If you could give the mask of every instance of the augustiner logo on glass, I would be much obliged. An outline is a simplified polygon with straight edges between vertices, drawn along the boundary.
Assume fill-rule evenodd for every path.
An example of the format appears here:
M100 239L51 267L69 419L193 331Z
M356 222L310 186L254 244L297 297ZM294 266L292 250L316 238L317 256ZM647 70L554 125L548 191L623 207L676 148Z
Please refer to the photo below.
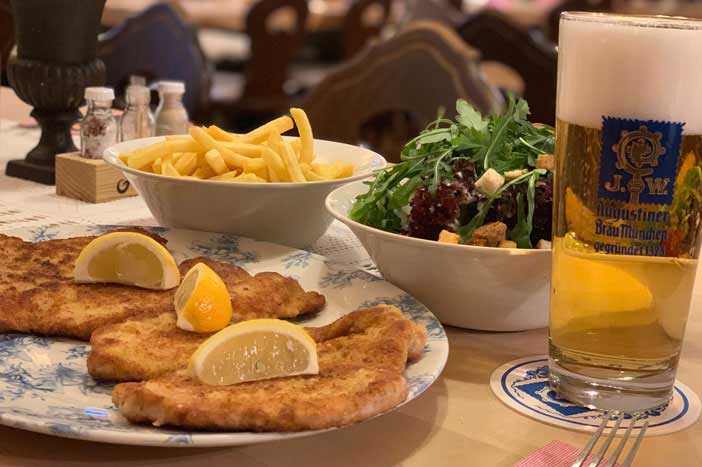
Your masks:
M667 239L670 220L669 208L673 202L680 151L683 123L652 121L604 117L601 134L601 151L597 211L594 230L599 240L594 245L596 251L618 254L652 256L666 256L664 243Z

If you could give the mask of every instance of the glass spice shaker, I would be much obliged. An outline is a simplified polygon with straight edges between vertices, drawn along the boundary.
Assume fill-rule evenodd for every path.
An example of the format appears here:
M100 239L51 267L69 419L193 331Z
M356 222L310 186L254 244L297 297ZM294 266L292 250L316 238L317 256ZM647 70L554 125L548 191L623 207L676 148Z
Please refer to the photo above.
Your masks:
M120 125L120 140L123 141L153 136L155 123L154 118L149 108L150 98L150 91L147 87L138 85L131 85L127 87L126 96L127 107L121 118Z
M105 149L117 143L118 131L118 127L117 122L112 113L111 107L114 99L114 93L113 89L104 87L86 87L84 96L87 102L87 111L81 122L80 130L81 138L81 156L86 158L95 159L101 159Z
M164 135L187 134L189 127L189 118L187 112L182 102L182 97L185 92L185 83L177 81L161 81L158 85L160 100L156 113L156 136Z

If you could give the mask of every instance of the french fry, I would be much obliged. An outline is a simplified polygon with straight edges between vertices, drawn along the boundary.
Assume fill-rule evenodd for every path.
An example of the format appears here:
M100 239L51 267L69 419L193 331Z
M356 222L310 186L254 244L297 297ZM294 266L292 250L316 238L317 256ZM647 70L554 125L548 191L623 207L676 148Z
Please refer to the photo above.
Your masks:
M292 129L294 125L292 119L287 116L282 116L263 125L250 132L240 136L234 140L241 143L259 144L267 140L270 134L273 133L282 134Z
M128 160L129 153L120 153L118 157L125 165L127 164L127 160Z
M268 182L268 172L266 162L262 159L251 159L244 162L244 174L251 173Z
M205 154L205 159L209 167L216 175L220 175L225 173L229 170L220 152L216 149L212 149Z
M326 180L325 178L313 171L310 165L305 163L300 163L300 167L303 174L308 181L322 181Z
M233 181L239 182L254 183L264 183L267 181L264 179L259 177L254 174L250 173L245 173L235 178Z
M215 125L212 125L207 128L207 132L215 139L221 141L233 141L240 136L226 131Z
M290 111L300 134L300 142L301 146L300 151L300 161L306 163L311 163L314 158L313 135L311 125L306 114L303 109L297 108L292 108Z
M224 181L233 181L237 176L241 174L242 173L238 170L235 170L228 172L210 178L209 180Z
M164 160L162 160L161 169L161 174L163 175L175 177L180 177L181 175L175 168L172 162L168 159Z
M231 168L243 168L243 164L246 158L225 147L221 142L217 141L202 128L193 126L190 130L191 135L201 146L205 147L208 151L212 149L217 149L227 165Z
M284 182L289 181L289 175L281 158L278 153L277 153L267 146L262 152L262 157L267 166L268 173L268 177L271 182Z
M206 148L204 145L197 141L192 138L182 138L169 141L167 142L171 147L171 152L175 153L182 152L182 153L193 152L197 153L200 152L205 152Z
M301 146L301 142L300 138L293 139L295 140L290 141L290 143L294 150L298 158L299 161L300 159Z
M161 164L162 160L163 159L159 158L152 164L151 169L152 167L152 172L156 174L161 174Z
M256 158L261 157L261 146L258 144L240 143L242 142L233 141L235 142L220 142L221 145L226 148L231 150L240 155L252 158Z
M208 179L217 175L209 166L205 166L207 167L199 167L193 172L192 176L199 179Z
M158 158L173 152L169 142L162 142L128 153L127 158L127 164L129 167L141 170L150 165Z
M181 157L178 158L173 164L174 168L182 175L190 175L196 170L197 166L197 153L181 153Z
M338 161L334 162L336 163L330 165L324 164L312 163L311 166L312 170L321 176L327 179L337 179L347 177L353 175L353 166L349 164L345 164Z
M289 142L283 140L281 155L289 174L290 178L292 182L305 182L306 180L300 168L297 158L293 149Z

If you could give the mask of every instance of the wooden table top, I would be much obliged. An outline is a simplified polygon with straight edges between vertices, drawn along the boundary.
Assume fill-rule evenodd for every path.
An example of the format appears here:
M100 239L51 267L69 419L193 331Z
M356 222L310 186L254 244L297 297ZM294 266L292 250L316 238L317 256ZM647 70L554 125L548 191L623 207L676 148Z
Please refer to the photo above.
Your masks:
M578 446L583 446L590 436L540 423L517 413L504 405L493 395L488 383L491 373L499 366L516 358L547 353L547 333L545 329L513 333L490 333L447 328L450 345L450 355L442 376L426 393L394 412L358 425L316 436L274 443L235 448L197 449L134 447L85 442L48 436L0 426L0 467L86 466L90 465L131 466L217 467L222 466L271 467L388 466L454 466L509 467L532 452L557 439ZM702 463L702 422L698 421L690 428L670 435L646 438L635 463L636 467L699 467ZM695 292L678 375L679 379L698 394L702 394L702 291ZM10 99L1 99L0 109L9 112ZM0 193L4 176L0 174Z
M177 3L185 14L188 21L199 27L221 29L233 32L241 32L245 30L246 15L255 0L178 0ZM309 5L309 14L306 28L310 32L335 30L339 28L348 9L350 3L346 0L310 0ZM149 6L162 0L107 0L103 13L102 22L103 26L113 26L122 22L130 16L141 11Z

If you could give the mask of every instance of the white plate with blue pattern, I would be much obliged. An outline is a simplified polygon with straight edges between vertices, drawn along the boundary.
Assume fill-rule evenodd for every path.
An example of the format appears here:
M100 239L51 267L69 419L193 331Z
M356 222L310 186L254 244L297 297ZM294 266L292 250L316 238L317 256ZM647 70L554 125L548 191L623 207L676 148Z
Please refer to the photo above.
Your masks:
M319 431L291 433L262 433L240 432L214 433L155 428L129 424L115 409L111 401L112 385L96 382L87 373L85 360L90 346L73 340L13 334L0 335L0 424L12 427L59 436L93 441L133 445L199 447L243 445L312 435ZM299 322L307 326L324 325L355 309L381 304L395 304L414 320L426 325L428 338L422 359L407 367L406 374L410 389L406 403L420 395L439 377L448 357L448 342L444 330L436 317L414 298L386 281L365 272L348 268L306 251L229 235L160 228L150 228L168 239L168 246L178 261L200 255L237 264L251 272L274 271L297 279L306 290L315 290L325 295L327 307L317 315ZM90 226L63 225L13 231L7 233L33 241L101 234L115 226Z

